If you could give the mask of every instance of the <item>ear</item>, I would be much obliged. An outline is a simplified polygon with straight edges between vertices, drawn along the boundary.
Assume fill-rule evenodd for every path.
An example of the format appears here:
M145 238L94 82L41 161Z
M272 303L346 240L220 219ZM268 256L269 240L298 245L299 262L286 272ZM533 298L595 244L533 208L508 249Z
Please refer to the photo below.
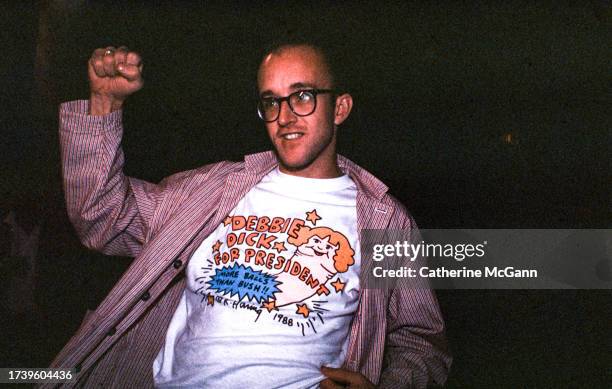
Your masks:
M346 120L350 113L353 105L353 100L351 95L347 93L342 94L338 96L337 95L336 100L334 118L334 124L339 125Z

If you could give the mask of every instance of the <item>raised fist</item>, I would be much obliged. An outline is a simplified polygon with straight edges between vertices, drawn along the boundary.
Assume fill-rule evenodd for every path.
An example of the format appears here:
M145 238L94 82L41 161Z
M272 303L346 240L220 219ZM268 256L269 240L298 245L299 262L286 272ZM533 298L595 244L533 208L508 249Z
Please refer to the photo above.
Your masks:
M106 113L120 108L124 100L131 94L141 89L144 83L142 76L142 65L140 56L137 53L129 51L125 45L116 49L113 47L99 48L94 51L88 63L88 72L91 92L92 114L99 114ZM104 112L100 112L102 105L111 110L103 109Z

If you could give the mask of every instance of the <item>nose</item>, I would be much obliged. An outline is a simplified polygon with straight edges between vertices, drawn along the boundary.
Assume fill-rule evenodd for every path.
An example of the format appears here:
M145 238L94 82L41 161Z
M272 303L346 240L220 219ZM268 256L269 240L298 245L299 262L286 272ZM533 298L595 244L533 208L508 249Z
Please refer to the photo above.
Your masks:
M284 127L296 121L296 116L292 111L289 105L288 101L280 101L278 123L281 127Z

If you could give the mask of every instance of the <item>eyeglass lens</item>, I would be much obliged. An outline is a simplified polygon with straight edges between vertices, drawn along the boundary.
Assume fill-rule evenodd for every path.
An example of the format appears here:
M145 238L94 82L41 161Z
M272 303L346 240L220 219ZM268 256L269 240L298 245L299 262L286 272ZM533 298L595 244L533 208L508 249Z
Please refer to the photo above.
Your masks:
M292 112L299 116L306 116L314 112L316 105L316 99L314 93L307 91L297 91L284 98L277 98L269 97L261 99L258 109L259 111L260 117L266 121L275 121L279 116L281 103L286 99Z

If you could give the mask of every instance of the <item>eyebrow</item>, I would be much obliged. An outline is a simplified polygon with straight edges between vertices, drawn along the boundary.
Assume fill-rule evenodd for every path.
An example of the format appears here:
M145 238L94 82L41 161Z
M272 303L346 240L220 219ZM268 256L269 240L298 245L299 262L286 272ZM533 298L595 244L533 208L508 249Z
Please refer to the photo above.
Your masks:
M310 83L306 83L298 82L290 85L290 89L294 90L307 89L315 89L317 88L314 84ZM275 94L270 90L266 90L262 92L261 91L260 97L266 97L275 96Z
M298 89L309 88L316 89L316 87L314 84L310 83L303 83L297 82L299 83L295 83L290 86L291 89Z

